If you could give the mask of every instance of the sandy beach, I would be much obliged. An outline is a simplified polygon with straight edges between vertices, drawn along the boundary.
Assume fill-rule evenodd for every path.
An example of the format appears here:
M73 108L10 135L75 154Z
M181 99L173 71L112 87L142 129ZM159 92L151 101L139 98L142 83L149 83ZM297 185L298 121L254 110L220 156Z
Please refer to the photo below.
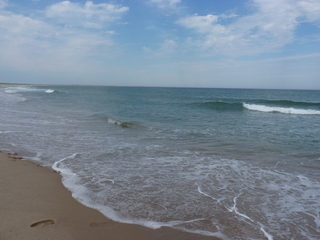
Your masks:
M107 218L97 210L89 208L79 203L71 196L71 192L66 189L62 184L60 174L48 168L43 167L32 162L20 159L16 154L9 154L0 152L0 187L1 191L0 198L0 240L29 240L58 239L69 240L73 239L78 240L110 239L114 240L121 239L136 240L158 239L175 240L182 239L186 240L205 239L217 240L217 238L188 233L164 227L156 230L151 229L138 225L115 222Z

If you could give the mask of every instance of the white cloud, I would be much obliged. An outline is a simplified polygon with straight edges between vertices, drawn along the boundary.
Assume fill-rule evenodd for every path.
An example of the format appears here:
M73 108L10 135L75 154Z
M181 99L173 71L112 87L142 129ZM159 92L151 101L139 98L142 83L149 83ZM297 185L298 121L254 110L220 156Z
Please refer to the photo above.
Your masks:
M213 26L217 22L219 17L218 16L209 14L209 15L204 16L200 16L196 15L187 17L179 20L178 23L188 28L192 28L199 32L200 33L206 33L211 31Z
M7 0L0 0L0 9L2 9L6 7L7 5Z
M108 30L110 31L106 31L106 33L111 35L116 34L116 32L112 30Z
M164 55L169 55L173 53L174 53L175 50L177 45L176 41L171 39L165 39L163 43L162 42L161 47L159 53L159 54Z
M0 15L0 29L2 33L2 37L12 38L12 40L18 40L18 38L39 37L48 37L52 34L53 30L53 27L41 21L33 19L29 17L26 17L22 15L8 13L6 14Z
M0 15L0 39L1 43L0 48L0 61L2 65L23 67L33 60L38 58L41 51L45 49L45 46L48 46L49 42L38 39L45 39L54 37L54 28L47 24L43 22L19 15L11 13Z
M299 1L297 4L297 5L306 17L310 22L318 21L319 23L320 17L320 2L317 0L306 0L304 1Z
M82 26L88 28L103 28L107 24L120 18L123 13L127 12L130 9L127 7L104 3L99 4L95 4L91 1L88 1L83 5L79 3L72 3L69 1L65 1L54 4L47 8L46 13L47 17L54 19L60 23L69 25L74 26Z
M0 63L2 67L15 69L35 71L41 69L44 71L66 71L72 69L76 71L80 71L93 66L92 62L98 62L94 59L105 59L117 55L120 50L115 42L110 38L116 31L93 31L87 28L101 28L120 18L122 14L129 10L127 7L103 3L99 4L95 4L88 0L85 4L72 3L68 1L64 1L50 6L45 10L43 18L37 18L33 15L29 17L7 11L0 12ZM4 7L7 1L0 0L0 6ZM46 17L50 17L50 21L47 21Z
M165 57L170 57L174 56L177 51L177 43L175 40L171 39L164 39L164 40L161 44L160 43L156 49L152 49L148 47L142 47L142 49L147 55L148 56L154 57L157 59Z
M0 17L0 65L8 69L35 71L39 70L48 71L65 71L69 70L80 71L93 66L92 61L96 63L96 59L102 59L109 58L117 54L119 49L114 41L110 37L115 31L109 31L107 36L105 32L100 31L96 32L90 31L85 28L59 26L54 23L45 22L44 18L40 20L34 18L8 12L1 12ZM113 8L109 6L111 12L121 12L125 10L117 7ZM109 22L110 16L118 17L110 13L107 17ZM88 8L92 10L92 5L88 4ZM100 21L104 22L105 18Z
M153 51L149 48L147 47L146 47L142 47L142 50L149 53Z
M182 1L180 0L150 0L150 3L155 4L158 8L163 9L174 8Z
M183 18L176 22L186 28L195 30L198 36L193 42L197 46L214 54L231 55L237 56L254 54L276 50L285 45L295 40L295 30L300 23L302 17L311 22L320 20L320 2L313 0L253 0L253 4L256 8L256 12L247 16L237 17L234 14L235 20L231 23L223 25L221 20L226 17L223 15L211 15L201 16L195 15Z

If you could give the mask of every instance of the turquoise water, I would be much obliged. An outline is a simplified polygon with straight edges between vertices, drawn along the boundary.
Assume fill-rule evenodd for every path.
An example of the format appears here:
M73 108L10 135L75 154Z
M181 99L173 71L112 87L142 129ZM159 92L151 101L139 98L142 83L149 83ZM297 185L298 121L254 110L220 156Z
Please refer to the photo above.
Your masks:
M216 236L225 239L320 239L320 233L320 123L320 91L168 88L68 86L16 86L0 88L0 142L2 151L18 152L22 156L62 172L64 184L72 191L75 198L86 205L96 208L110 218L123 222L136 223L154 228L169 226L187 231Z

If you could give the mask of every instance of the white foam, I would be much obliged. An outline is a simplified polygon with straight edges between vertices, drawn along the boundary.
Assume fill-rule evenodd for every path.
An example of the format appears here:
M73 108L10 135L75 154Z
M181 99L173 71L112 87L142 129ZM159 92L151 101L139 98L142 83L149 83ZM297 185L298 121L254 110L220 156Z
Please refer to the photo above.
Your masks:
M37 151L36 156L32 157L27 157L33 161L40 162L42 161L42 155L44 155L40 152L38 152Z
M320 111L311 109L300 109L292 108L276 107L264 106L266 105L251 104L243 103L243 106L249 110L258 111L270 113L271 112L276 112L288 114L307 115L320 115Z
M34 87L24 86L14 86L12 87L7 87L5 91L6 93L10 93L10 94L14 93L25 92L39 92L52 93L56 91L52 89L43 89Z
M234 197L233 202L234 200L234 204L231 208L227 208L226 206L226 208L229 212L233 212L240 216L249 220L252 222L254 222L251 218L244 214L239 212L236 205L237 205L237 198L241 195L241 191L238 195L239 196Z
M108 123L116 124L120 124L122 123L109 117L108 118Z
M262 225L260 229L261 230L268 240L273 240L273 236L267 232L265 230Z
M5 92L10 94L15 93L17 93L17 91L11 90L5 90Z
M15 132L13 131L0 131L0 134L11 133Z
M61 163L62 162L69 159L73 159L79 154L75 153L67 157L55 162L52 166L53 169L57 171L59 171L64 174L71 175L75 175L75 174L65 168L60 168L59 166Z
M220 205L220 200L209 195L203 192L198 184L196 182L196 184L198 187L198 191L199 193L204 195L210 198L212 198L210 199L217 201Z
M176 220L165 222L160 222L149 220L130 218L121 216L118 212L109 207L104 205L100 205L93 203L91 198L84 197L88 194L86 187L80 186L76 187L75 180L72 187L70 182L65 185L73 192L72 196L80 202L85 205L92 208L96 209L102 213L111 220L123 223L141 225L153 229L158 229L162 227L175 227L179 228L179 226L183 224L196 222L198 221L205 220L205 218L201 218L184 221L185 220ZM196 232L200 234L204 234L204 235L221 237L224 236L222 233L204 231L198 230L200 231L189 231L192 232ZM82 192L79 191L79 187L81 188ZM187 228L183 230L188 231Z
M6 87L4 91L0 91L0 105L4 105L13 104L19 102L28 100L25 98L23 98L17 94L14 94L18 92L17 91L12 89L7 88Z
M112 183L113 185L115 182L115 181L111 179L106 179L106 181L108 181Z
M87 206L98 210L101 212L110 219L114 221L117 221L122 223L133 224L141 225L152 229L158 229L162 227L169 227L181 229L179 226L183 224L196 222L199 221L205 220L205 218L201 218L184 221L182 220L177 220L165 222L160 222L149 220L125 218L121 217L118 213L109 207L103 206L96 206L88 204L87 203L86 201L82 203ZM220 232L212 232L201 230L193 230L191 231L187 229L183 228L184 231L189 232L196 233L208 236L212 236L219 237L223 239L227 239L225 235Z
M153 229L158 229L162 227L170 227L174 228L181 229L181 225L195 222L205 220L205 218L200 218L188 220L174 220L166 222L155 221L143 219L139 219L127 217L122 216L120 213L114 210L110 207L105 205L101 205L92 200L92 197L89 190L84 186L78 184L79 178L76 174L71 173L71 171L58 167L63 161L70 159L74 159L78 154L75 153L54 163L52 167L53 169L61 171L63 176L63 182L66 187L72 192L72 196L77 200L86 206L96 209L102 213L111 220L123 223L141 225ZM189 231L188 229L182 228L184 231L206 235L211 236L219 237L223 239L228 239L223 233L219 232L212 232L201 230L195 230ZM114 180L109 180L112 181L114 184ZM162 207L166 208L165 206ZM67 175L64 174L67 173Z
M59 167L59 166L62 162L67 160L74 159L78 156L78 152L73 154L60 160L55 162L52 166L53 169L57 171L61 172L62 178L62 182L66 188L68 188L72 193L73 198L85 205L92 208L92 204L84 197L88 191L86 187L83 185L79 184L80 179L78 175L73 172L72 170L65 167Z
M6 88L6 93L7 91L16 93L17 92L23 92L38 91L42 89L37 89L33 87L21 86L14 86Z

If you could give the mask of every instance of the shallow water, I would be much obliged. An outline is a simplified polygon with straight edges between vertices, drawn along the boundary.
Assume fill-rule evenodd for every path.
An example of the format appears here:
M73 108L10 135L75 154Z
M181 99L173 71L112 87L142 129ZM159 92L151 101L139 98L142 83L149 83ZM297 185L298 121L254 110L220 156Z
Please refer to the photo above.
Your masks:
M73 192L73 196L84 204L98 209L110 218L123 222L136 223L154 228L169 226L202 234L218 236L225 239L320 239L320 233L320 124L320 91L304 91L225 89L141 88L72 86L0 87L0 144L3 151L18 152L22 156L62 171L64 184Z

